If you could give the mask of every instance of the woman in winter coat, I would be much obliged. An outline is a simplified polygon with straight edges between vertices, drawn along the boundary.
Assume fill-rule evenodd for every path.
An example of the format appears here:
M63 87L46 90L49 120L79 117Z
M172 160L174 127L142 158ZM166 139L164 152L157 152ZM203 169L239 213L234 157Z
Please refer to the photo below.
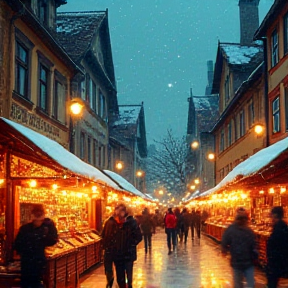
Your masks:
M145 253L147 253L149 247L149 251L151 249L152 235L154 232L155 234L155 225L149 212L147 208L145 208L142 213L142 216L140 222L140 226L142 234L144 238Z
M166 214L164 219L165 227L165 231L167 235L167 241L168 251L168 255L172 254L171 245L171 241L172 239L173 251L174 251L176 247L176 231L177 219L172 210L172 208L168 208L168 210Z

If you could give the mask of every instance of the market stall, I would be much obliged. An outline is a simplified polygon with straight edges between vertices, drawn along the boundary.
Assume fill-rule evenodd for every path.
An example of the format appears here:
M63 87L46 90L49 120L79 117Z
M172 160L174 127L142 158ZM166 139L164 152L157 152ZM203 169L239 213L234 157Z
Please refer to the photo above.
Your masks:
M58 243L46 250L48 262L47 272L45 276L46 287L76 287L80 274L101 260L101 240L97 232L102 224L103 208L111 195L115 195L122 200L130 194L104 173L96 168L84 162L55 142L40 134L10 120L0 118L0 287L17 287L20 269L19 258L14 252L12 248L13 241L21 225L30 221L31 204L39 203L44 205L47 217L51 218L56 224L60 239Z
M236 208L241 206L246 208L250 213L250 225L257 235L258 248L260 253L259 264L265 267L266 261L266 245L267 239L271 232L270 213L272 207L281 205L284 209L286 219L288 215L288 152L288 138L286 138L260 151L238 165L215 187L201 194L193 195L186 201L186 205L194 209L199 209L206 212L209 216L205 224L205 233L219 242L225 230L234 220L235 212Z

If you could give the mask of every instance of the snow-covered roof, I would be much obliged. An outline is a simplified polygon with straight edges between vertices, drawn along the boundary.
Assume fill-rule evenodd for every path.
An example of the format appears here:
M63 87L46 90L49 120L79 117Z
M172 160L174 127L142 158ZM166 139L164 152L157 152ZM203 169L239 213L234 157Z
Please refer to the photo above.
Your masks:
M217 191L236 180L239 179L243 180L244 178L253 176L262 169L267 166L281 154L288 149L288 137L268 147L261 150L250 157L235 167L220 183L211 189L205 192L200 195L196 195L194 198L201 196L207 196Z
M104 170L105 173L107 174L124 188L125 190L130 192L137 196L144 198L147 198L145 194L141 192L137 189L129 182L124 178L118 174L112 171L108 170Z
M129 125L133 124L135 125L137 123L142 106L140 105L119 105L119 119L114 122L114 125L118 126L121 125Z
M259 53L263 51L263 48L260 46L243 46L239 44L221 43L221 47L226 55L228 62L233 65L238 65L247 64Z
M118 190L122 190L118 185L98 169L86 163L70 152L58 143L50 139L45 136L34 131L20 124L14 122L10 120L0 117L0 119L19 132L30 141L44 152L52 159L59 164L59 165L76 174L111 187Z
M90 46L92 40L95 35L95 31L99 28L103 20L106 16L106 11L91 11L83 12L65 12L57 13L56 21L57 25L56 32L57 30L57 37L59 41L63 46L68 53L73 59L77 61L86 51Z

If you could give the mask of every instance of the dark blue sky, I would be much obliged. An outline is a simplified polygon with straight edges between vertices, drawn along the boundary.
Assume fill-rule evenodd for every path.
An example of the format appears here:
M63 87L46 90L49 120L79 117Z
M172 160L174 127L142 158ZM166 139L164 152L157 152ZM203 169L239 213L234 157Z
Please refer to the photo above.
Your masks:
M204 95L207 82L207 70L206 61L211 60L215 61L218 41L239 43L240 39L239 9L237 0L147 0L143 1L135 0L106 0L101 1L93 0L68 0L68 4L61 7L58 11L96 11L108 9L109 13L109 22L113 57L117 82L119 104L139 104L144 101L147 137L148 143L165 135L168 128L172 128L175 135L180 136L185 135L187 123L189 89L192 87L194 95ZM274 1L271 0L260 0L259 13L261 22Z

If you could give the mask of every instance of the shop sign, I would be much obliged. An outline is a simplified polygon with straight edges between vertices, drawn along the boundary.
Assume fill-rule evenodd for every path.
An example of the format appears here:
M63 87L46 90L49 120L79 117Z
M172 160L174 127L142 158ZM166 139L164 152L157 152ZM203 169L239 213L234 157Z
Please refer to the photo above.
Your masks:
M48 136L53 139L61 137L60 136L60 129L54 126L47 122L42 118L34 114L30 113L24 108L14 103L12 103L10 114L11 119L16 120L18 123L23 124L32 128L38 131L42 134L44 134Z

